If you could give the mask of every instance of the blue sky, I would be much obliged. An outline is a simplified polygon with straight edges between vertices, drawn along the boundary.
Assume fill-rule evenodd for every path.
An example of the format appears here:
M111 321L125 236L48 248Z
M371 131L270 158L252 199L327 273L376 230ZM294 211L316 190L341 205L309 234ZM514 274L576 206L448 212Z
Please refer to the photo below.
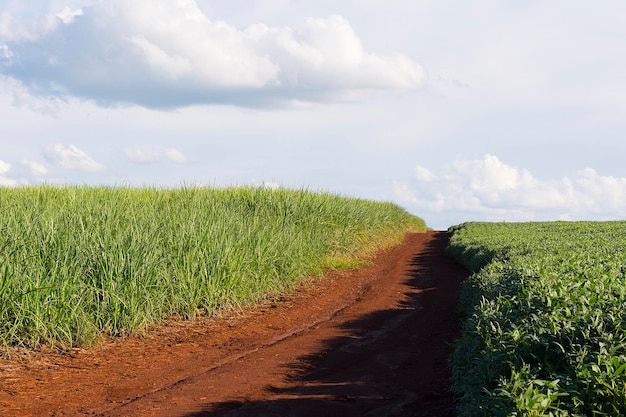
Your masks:
M626 61L626 3L619 1L495 1L361 0L357 1L249 0L216 1L210 0L70 0L34 1L0 0L0 185L75 184L151 186L272 184L396 202L438 229L469 220L511 221L530 220L622 219L626 217Z

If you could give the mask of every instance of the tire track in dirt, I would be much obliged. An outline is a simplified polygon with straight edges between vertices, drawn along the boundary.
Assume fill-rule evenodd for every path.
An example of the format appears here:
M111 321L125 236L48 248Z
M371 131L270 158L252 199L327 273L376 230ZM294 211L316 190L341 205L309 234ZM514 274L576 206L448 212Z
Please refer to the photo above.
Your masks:
M196 369L193 373L167 385L161 386L135 397L129 399L111 408L108 412L125 407L134 402L166 390L172 389L177 386L185 383L192 379L196 379L204 374L207 374L236 361L240 361L257 352L262 349L267 349L279 343L303 333L312 328L335 317L337 314L349 307L349 305L345 305L332 312L329 316L318 319L312 322L294 329L273 339L252 349L229 356L204 369Z
M449 237L443 231L407 235L403 244L379 254L371 266L354 271L330 272L325 279L305 286L295 294L249 309L191 323L173 323L145 337L110 342L98 349L80 350L66 354L34 354L26 361L5 361L0 364L0 375L11 384L0 383L0 415L111 416L170 416L193 417L242 416L448 416L454 415L454 401L449 389L449 372L447 365L451 342L459 335L457 309L459 286L468 273L442 253Z

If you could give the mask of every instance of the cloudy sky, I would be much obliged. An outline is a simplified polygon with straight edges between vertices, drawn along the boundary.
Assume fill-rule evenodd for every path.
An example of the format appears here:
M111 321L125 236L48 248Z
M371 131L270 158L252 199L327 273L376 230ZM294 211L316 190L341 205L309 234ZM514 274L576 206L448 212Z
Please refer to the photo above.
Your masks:
M272 184L396 202L438 229L469 220L512 221L531 220L626 219L626 3L622 0L590 1L414 0L226 0L0 0L0 185L69 184L151 186Z

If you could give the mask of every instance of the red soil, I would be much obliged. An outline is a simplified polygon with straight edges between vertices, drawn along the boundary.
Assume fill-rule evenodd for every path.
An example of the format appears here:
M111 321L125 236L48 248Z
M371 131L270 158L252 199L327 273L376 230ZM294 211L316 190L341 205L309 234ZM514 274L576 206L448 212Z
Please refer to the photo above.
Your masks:
M456 308L460 283L467 275L466 271L443 254L448 237L443 231L407 235L403 244L379 254L370 266L355 271L329 272L323 280L314 280L292 295L251 308L189 323L172 322L145 336L108 341L98 348L78 349L63 353L26 352L0 362L0 415L13 416L269 416L453 416L455 403L451 394L447 359L459 329Z

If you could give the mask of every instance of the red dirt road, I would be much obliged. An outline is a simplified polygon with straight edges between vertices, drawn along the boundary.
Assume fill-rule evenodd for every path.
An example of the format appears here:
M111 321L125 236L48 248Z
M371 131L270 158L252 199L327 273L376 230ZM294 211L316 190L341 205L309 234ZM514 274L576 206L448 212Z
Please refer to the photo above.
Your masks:
M460 284L467 275L466 271L443 254L448 237L443 231L407 235L403 244L379 254L368 267L353 271L329 272L323 281L315 281L303 287L295 294L248 309L190 323L174 322L141 338L120 339L104 343L102 347L63 353L23 353L23 357L0 361L0 416L173 416L188 417L251 416L454 416L454 401L449 389L448 355L459 330L456 308Z

